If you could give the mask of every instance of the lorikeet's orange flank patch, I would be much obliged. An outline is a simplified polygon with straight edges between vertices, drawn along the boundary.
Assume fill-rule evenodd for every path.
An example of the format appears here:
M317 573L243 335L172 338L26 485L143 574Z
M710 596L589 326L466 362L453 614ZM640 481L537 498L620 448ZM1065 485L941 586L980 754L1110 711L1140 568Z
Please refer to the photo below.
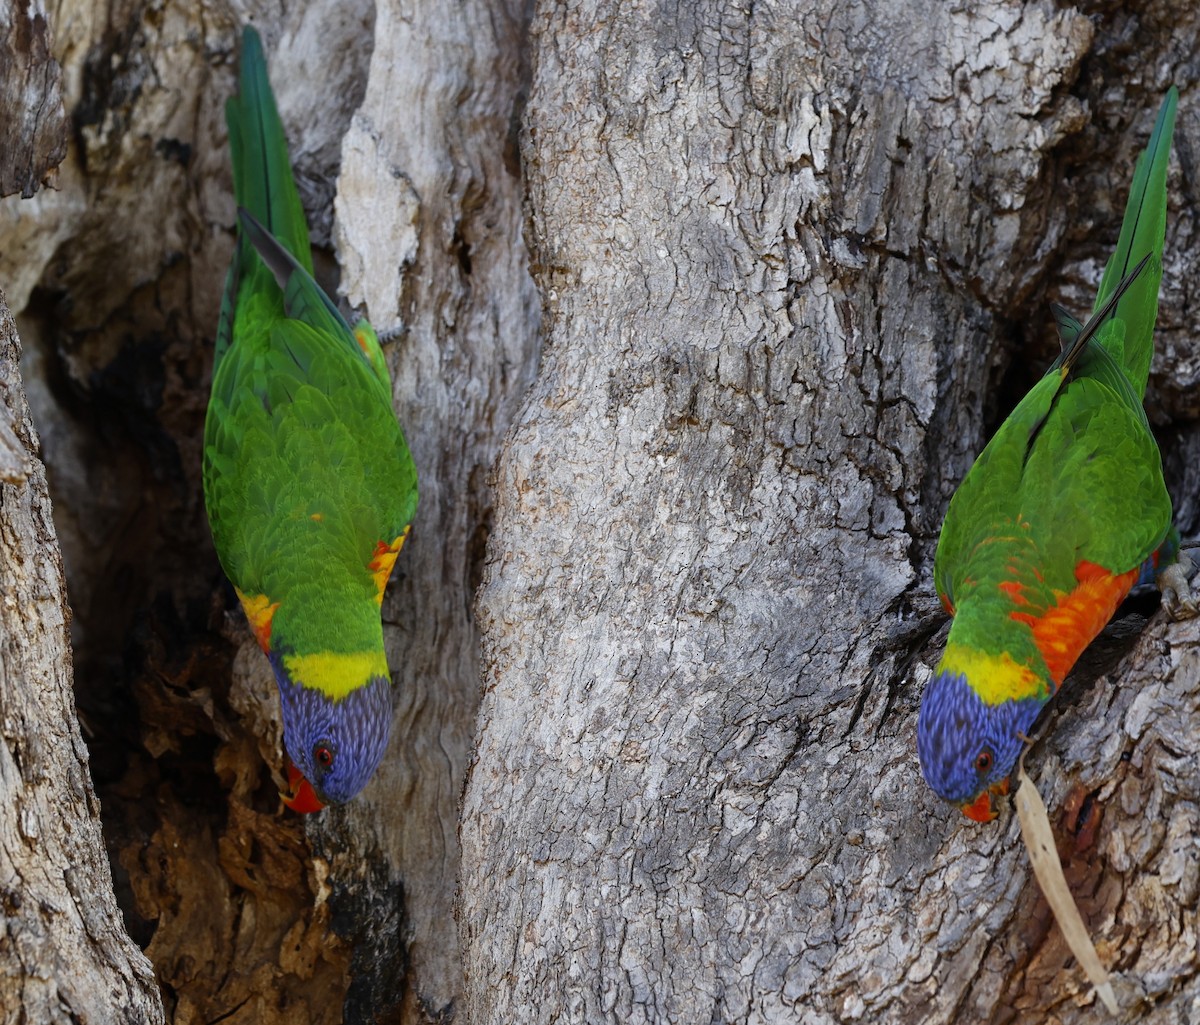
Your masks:
M1010 612L1011 619L1026 623L1032 628L1035 642L1046 664L1057 689L1084 649L1103 629L1138 577L1139 568L1115 576L1098 564L1083 560L1075 568L1077 587L1060 596L1057 604L1039 617L1019 611Z
M382 541L377 542L373 557L368 567L374 577L377 591L376 596L377 603L381 604L386 586L396 559L412 527L406 527L402 534L396 537L389 545Z
M279 606L279 602L272 603L265 594L247 595L235 587L236 592L260 647L264 652L268 652L271 633L273 617Z

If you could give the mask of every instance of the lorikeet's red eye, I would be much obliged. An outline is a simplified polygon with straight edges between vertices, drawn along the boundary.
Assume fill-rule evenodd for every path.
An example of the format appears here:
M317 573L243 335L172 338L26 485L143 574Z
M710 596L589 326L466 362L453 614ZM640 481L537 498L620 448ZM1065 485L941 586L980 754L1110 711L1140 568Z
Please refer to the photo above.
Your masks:
M329 768L332 764L334 756L332 748L328 744L322 743L318 743L314 748L314 759L317 764L325 768Z
M992 768L993 762L993 756L991 751L985 748L976 756L975 763L975 768L979 773L984 774L988 772Z

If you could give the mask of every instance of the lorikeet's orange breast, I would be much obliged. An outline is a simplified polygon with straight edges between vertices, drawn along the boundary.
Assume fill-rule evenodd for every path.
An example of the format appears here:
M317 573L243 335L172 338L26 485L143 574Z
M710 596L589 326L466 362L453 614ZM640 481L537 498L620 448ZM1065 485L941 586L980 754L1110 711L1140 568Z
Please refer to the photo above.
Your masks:
M1103 629L1138 578L1139 568L1120 574L1113 574L1100 565L1082 559L1075 567L1076 586L1070 592L1056 592L1057 603L1038 615L1018 610L1010 611L1010 618L1028 625L1032 629L1034 641L1045 662L1057 689L1084 649ZM1015 603L1019 604L1019 585L1002 585Z

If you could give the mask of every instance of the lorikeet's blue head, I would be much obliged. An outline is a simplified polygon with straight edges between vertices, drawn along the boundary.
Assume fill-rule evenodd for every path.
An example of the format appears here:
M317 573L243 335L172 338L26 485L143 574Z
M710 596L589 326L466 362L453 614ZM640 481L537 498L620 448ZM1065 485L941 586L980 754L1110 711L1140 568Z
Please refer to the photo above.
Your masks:
M991 798L1008 792L1008 780L1023 746L1021 736L1029 732L1044 703L1036 699L1005 700L993 705L987 704L960 673L944 670L937 673L926 688L922 698L917 731L918 754L924 776L930 787L942 798L958 805L969 818L985 823L995 817Z
M295 767L311 787L320 803L315 803L305 794L302 780L299 793L289 804L297 811L312 811L324 804L343 804L358 794L376 771L388 744L392 714L390 679L377 677L338 700L331 699L316 689L295 684L276 665L276 677L280 689L285 747Z

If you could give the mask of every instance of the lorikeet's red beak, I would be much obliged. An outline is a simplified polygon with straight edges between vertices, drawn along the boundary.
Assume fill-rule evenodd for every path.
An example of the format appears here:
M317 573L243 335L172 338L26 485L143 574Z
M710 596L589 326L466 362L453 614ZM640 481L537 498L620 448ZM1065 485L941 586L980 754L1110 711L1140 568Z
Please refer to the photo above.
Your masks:
M288 808L298 813L307 814L321 810L324 806L317 796L311 784L289 760L287 765L290 793L281 795L284 803Z
M961 806L964 815L976 822L985 823L995 819L998 813L992 807L992 796L1000 797L1006 795L1009 791L1009 782L1007 778L981 792L973 802L965 803Z

